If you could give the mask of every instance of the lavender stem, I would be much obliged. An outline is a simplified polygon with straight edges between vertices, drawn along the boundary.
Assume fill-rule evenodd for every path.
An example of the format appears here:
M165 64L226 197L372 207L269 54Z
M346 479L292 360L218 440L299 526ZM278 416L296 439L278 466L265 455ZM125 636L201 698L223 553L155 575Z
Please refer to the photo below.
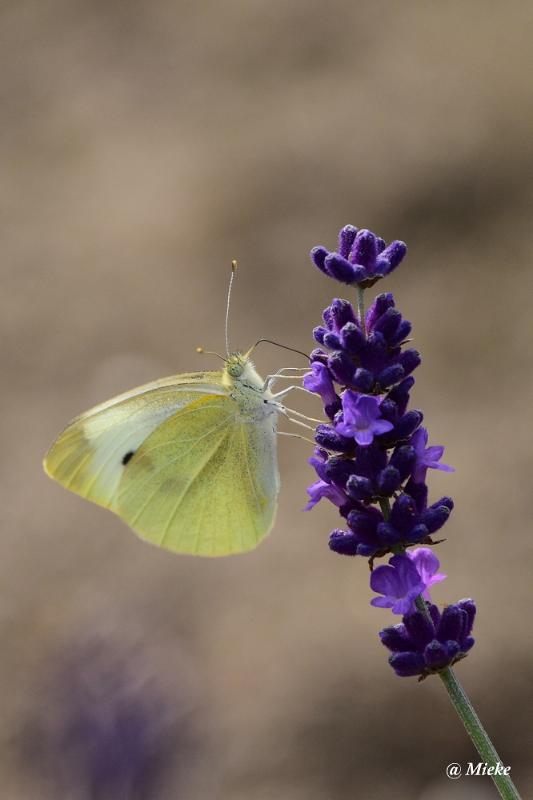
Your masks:
M469 699L451 667L447 667L438 673L447 691L451 701L469 736L481 758L486 765L495 769L501 768L503 764L495 748L477 715ZM520 800L520 796L509 775L501 774L492 774L491 777L501 797L505 800Z
M360 324L361 330L364 336L366 336L365 314L364 305L364 288L357 286L358 294L358 320Z

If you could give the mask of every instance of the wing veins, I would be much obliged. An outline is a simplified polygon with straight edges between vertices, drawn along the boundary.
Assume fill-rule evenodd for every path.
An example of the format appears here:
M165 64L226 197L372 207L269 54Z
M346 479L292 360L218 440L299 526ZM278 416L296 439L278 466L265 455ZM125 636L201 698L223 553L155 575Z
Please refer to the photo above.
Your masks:
M162 546L168 533L170 527L180 506L192 486L196 481L203 471L209 464L221 447L226 441L228 437L228 434L224 435L192 478L188 483L176 501L176 503L165 526L160 543ZM199 532L197 535L197 541L199 537Z
M197 412L198 408L189 408L190 405L198 401L191 401L191 403L186 405L183 409L180 409L160 424L172 421L173 417L178 413L181 417L186 416L191 413ZM220 427L222 423L219 423L199 438L190 437L187 439L181 438L181 442L186 442L190 441L196 443L200 441L207 435ZM143 457L154 451L162 447L166 446L166 443L158 443L143 451ZM225 422L232 414L229 412L222 422ZM151 434L150 434L145 438L148 439ZM159 427L158 425L155 430Z
M246 469L252 490L256 502L256 506L259 512L261 512L261 505L256 484L252 476L248 455L248 452L245 443L244 450L244 460L246 465ZM256 542L258 539L258 531L252 514L247 506L252 524L256 537ZM241 431L241 437L245 439L245 431L243 427Z
M100 404L77 416L70 422L67 428L76 423L91 419L91 420L112 409L115 410L126 404L132 400L141 398L145 399L149 399L150 395L156 394L180 393L189 391L216 396L227 396L227 391L217 391L218 388L214 384L204 391L197 386L202 383L198 380L198 384L194 382L179 384L180 383L162 385L162 386L155 385L135 393L135 390L128 392L111 399L105 403ZM144 387L138 387L140 390Z
M130 522L131 525L134 525L140 516L153 499L155 495L159 490L159 485L155 485L154 489ZM153 479L161 470L178 461L181 456L181 454L167 461L147 476L141 485L143 486L148 481ZM212 428L211 428L200 437L195 440L195 445L197 445L205 438L220 429L226 421L226 418L218 424ZM117 497L117 505L119 500L120 496L119 494ZM157 448L154 447L150 449L152 451ZM127 494L123 490L122 495ZM165 445L157 445L159 447Z
M169 460L162 464L155 470L147 475L143 482L138 484L138 488L144 486L148 481L153 479L161 470L178 461L181 456L181 454ZM224 420L207 431L193 442L197 445L205 438L220 429L226 421L226 417ZM157 485L143 506L135 516L134 521L138 518L139 514L143 512L159 488ZM148 452L152 452L161 447L168 446L164 443L152 447ZM117 495L117 504L120 499L120 497L126 494L129 490L127 488Z

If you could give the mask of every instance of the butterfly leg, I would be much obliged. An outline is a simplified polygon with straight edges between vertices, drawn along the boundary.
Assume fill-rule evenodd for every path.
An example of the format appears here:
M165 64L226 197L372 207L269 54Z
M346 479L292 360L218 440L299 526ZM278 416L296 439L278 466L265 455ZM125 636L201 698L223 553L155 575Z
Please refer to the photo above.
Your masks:
M318 424L323 424L325 420L311 417L295 410L288 408L284 405L284 411L289 413L300 419Z
M284 415L288 420L294 424L298 425L307 429L314 432L315 428L299 420L291 418L288 413L287 414L285 409L284 411L280 413L284 413Z
M304 375L292 374L283 374L286 372L296 373L300 372L304 374L309 373L309 368L286 367L281 369L276 373L267 376L264 383L263 390L264 391L270 390L276 381L280 379L301 379Z
M323 420L316 420L291 409L287 408L281 404L275 402L278 412L287 418L291 422L314 432L316 427L306 423L308 422L321 423ZM290 415L294 415L297 419ZM306 422L300 421L302 420L308 421Z
M308 394L312 395L316 397L316 393L312 392L305 388L301 386L297 385L292 385L287 387L281 391L273 394L272 396L277 399L281 399L285 396L290 392L294 390L299 390ZM281 376L284 377L292 377L290 376Z
M299 434L282 431L277 431L277 435L282 436L290 437L299 439L308 443L315 447L317 446L316 442L306 437Z
M280 392L274 394L273 397L278 401L280 400L292 390L299 390L311 395L316 396L315 393L311 392L303 387L293 385L288 387ZM322 419L317 419L301 413L293 409L290 409L285 406L283 406L284 411L287 411L302 419L319 424L325 421Z

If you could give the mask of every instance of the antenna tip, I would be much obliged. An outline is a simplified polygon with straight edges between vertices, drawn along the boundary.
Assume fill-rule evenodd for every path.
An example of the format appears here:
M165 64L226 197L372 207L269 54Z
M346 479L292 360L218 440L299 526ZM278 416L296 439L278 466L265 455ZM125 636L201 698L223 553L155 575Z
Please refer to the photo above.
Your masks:
M196 348L196 352L200 354L203 354L204 352L204 348L201 346L197 346Z
M233 259L235 260L232 260L231 265L232 273L234 273L237 269L237 260Z

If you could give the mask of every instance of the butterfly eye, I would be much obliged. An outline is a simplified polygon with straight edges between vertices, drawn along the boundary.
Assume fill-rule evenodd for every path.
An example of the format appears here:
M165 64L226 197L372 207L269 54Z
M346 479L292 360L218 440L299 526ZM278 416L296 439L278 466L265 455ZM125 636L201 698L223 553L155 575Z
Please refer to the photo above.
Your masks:
M237 362L234 362L227 365L227 371L230 376L235 378L240 377L243 373L243 365Z

